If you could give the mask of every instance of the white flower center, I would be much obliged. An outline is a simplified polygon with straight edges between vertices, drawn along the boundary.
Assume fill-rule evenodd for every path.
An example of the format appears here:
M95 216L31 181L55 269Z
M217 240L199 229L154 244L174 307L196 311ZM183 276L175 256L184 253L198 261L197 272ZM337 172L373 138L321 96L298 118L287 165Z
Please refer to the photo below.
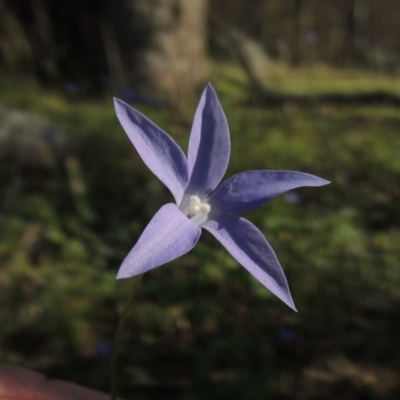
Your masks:
M211 211L211 207L209 203L202 201L197 195L194 195L186 197L179 207L184 214L194 223L199 226L205 223L208 219L208 215Z
M191 217L195 216L198 212L201 212L207 214L211 211L211 207L208 203L202 202L201 201L199 197L195 196L191 196L190 198L189 205L189 216Z

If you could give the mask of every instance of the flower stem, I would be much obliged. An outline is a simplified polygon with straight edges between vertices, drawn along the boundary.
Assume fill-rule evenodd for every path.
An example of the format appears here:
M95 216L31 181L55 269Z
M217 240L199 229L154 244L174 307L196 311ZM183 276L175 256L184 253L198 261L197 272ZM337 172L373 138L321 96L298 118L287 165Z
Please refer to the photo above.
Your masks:
M139 275L133 278L133 283L130 290L128 298L124 306L116 329L115 334L113 341L112 351L110 361L110 400L116 400L116 373L117 355L122 334L130 310L133 303L134 298L143 275Z

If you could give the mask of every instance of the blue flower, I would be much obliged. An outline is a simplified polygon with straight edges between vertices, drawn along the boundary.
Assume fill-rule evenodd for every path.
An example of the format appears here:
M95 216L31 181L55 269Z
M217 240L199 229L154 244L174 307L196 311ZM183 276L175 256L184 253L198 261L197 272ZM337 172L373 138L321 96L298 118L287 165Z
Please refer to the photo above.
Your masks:
M104 83L116 91L123 101L129 104L135 103L139 103L147 105L156 108L161 108L163 107L162 103L155 99L149 96L141 94L142 93L135 92L128 88L120 84L112 79L107 77L103 77L102 80Z
M144 273L175 259L191 250L196 244L203 228L209 231L227 250L234 258L268 289L290 307L295 308L284 273L273 250L260 231L249 221L234 214L256 209L282 193L295 188L305 186L322 186L330 182L309 174L289 171L258 170L243 172L232 176L220 184L228 165L230 154L230 136L226 118L213 87L209 83L203 93L195 115L190 138L187 158L172 138L139 112L120 100L115 99L116 113L122 126L144 162L155 175L168 187L175 199L175 204L171 203L164 205L155 215L147 226L136 244L122 263L117 278L127 278Z

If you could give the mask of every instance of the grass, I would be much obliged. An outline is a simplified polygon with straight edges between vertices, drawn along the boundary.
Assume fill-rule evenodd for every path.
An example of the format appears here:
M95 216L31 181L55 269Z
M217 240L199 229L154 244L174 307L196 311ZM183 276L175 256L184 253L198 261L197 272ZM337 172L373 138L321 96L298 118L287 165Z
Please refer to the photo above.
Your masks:
M389 75L372 71L360 71L359 69L341 68L336 69L326 65L320 64L312 64L296 68L291 67L285 63L276 62L272 62L265 67L265 81L272 89L286 93L301 94L314 94L330 92L346 93L359 92L365 92L379 90L385 90L389 92L400 93L400 76L394 75ZM243 92L240 88L248 83L248 79L242 70L238 69L235 65L231 64L220 63L211 66L212 72L217 79L221 79L220 88L239 100L243 96ZM232 86L231 82L236 82L238 86Z
M213 79L228 118L232 139L232 155L228 175L247 169L293 169L311 173L333 181L329 187L299 189L292 197L283 196L246 216L262 230L274 248L287 275L299 313L293 313L250 277L207 232L195 249L183 258L145 275L121 349L120 390L128 398L219 399L233 397L237 399L340 398L396 399L400 392L398 370L400 353L397 347L400 291L400 217L399 110L385 107L315 107L311 109L270 109L255 105L245 106L247 78L234 65L212 65ZM41 91L33 82L21 84L17 91L3 82L0 103L37 112L65 131L74 145L63 170L41 173L39 186L28 186L29 174L18 185L8 165L2 163L0 186L2 197L0 208L1 239L0 244L0 361L38 368L52 377L68 379L107 391L108 359L112 337L130 282L115 282L117 267L156 210L172 197L142 164L117 122L108 97L94 100L68 99L58 93ZM386 89L397 90L399 80L357 71L339 71L316 66L311 70L292 70L282 65L270 70L270 81L280 89L294 92ZM167 110L140 109L175 138L185 148L190 128Z

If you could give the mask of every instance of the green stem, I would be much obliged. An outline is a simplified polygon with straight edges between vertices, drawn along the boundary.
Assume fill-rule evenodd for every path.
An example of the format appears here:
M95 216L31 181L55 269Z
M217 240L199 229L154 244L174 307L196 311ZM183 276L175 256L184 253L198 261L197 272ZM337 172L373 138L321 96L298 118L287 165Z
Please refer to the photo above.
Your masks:
M110 361L110 400L116 400L116 367L117 355L122 334L130 310L133 303L134 298L143 275L139 275L133 278L133 283L127 300L124 306L116 329L115 334L113 341L112 350Z

